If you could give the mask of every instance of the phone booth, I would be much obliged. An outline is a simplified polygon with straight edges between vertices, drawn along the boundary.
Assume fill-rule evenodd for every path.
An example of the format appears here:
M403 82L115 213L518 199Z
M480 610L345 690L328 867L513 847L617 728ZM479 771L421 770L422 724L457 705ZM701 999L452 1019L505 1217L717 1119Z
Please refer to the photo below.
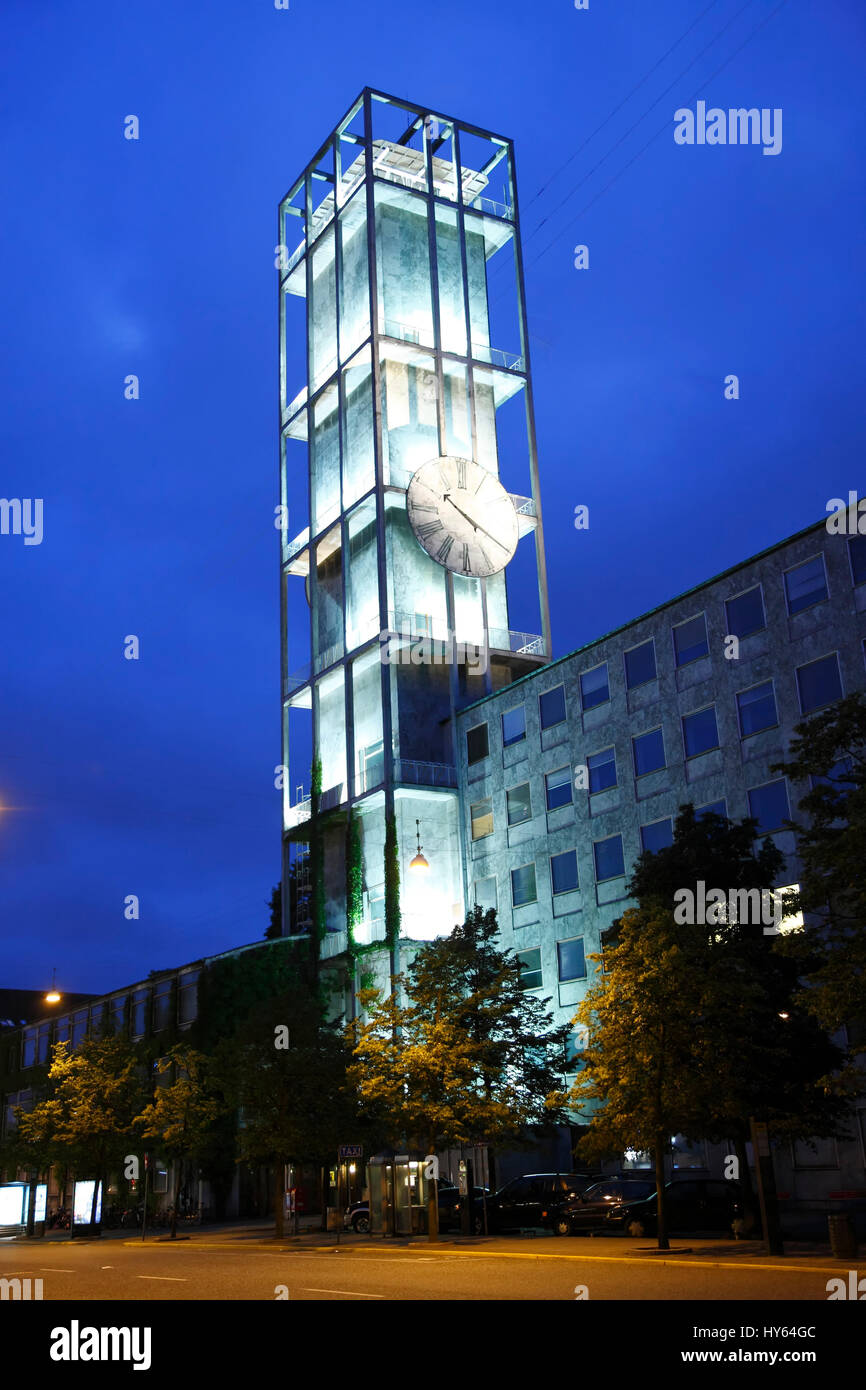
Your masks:
M386 1151L370 1158L367 1169L370 1198L371 1233L383 1235L411 1235L427 1232L427 1206L432 1180L426 1176L425 1155L420 1151L397 1153Z

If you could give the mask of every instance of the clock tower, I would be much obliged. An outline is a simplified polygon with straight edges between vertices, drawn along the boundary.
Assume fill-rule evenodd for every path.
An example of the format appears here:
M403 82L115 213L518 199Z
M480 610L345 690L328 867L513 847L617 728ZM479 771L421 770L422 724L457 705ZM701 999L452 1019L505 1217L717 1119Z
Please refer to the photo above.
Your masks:
M453 711L550 660L550 631L512 141L402 100L366 88L279 205L281 502L290 524L282 534L281 578L283 763L291 772L284 789L283 932L310 930L321 957L347 960L347 1010L356 987L358 947L368 948L369 969L380 978L399 967L402 944L445 934L466 914L466 821L458 802ZM309 874L304 846L316 839L319 886L317 922L290 910L289 877ZM399 934L384 919L388 855L399 871ZM322 768L314 800L306 790L313 756Z

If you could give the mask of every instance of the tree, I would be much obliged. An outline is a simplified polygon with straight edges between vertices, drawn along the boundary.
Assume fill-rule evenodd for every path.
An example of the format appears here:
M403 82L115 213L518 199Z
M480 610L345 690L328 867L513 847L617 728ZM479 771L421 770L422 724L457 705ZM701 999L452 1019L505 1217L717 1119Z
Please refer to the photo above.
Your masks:
M223 1109L210 1081L208 1059L190 1047L181 1044L174 1047L157 1062L158 1075L174 1072L174 1080L168 1085L157 1084L153 1100L133 1122L145 1139L158 1140L166 1153L178 1161L174 1200L172 1207L170 1234L172 1239L176 1238L178 1209L182 1184L183 1162L200 1157L208 1144L213 1124Z
M859 691L797 725L788 760L773 767L796 782L810 784L797 806L807 822L796 827L802 875L793 907L804 914L804 931L785 938L781 948L798 962L806 980L797 1002L831 1033L848 1024L850 1056L866 1053L866 770L866 700Z
M67 1042L56 1043L48 1075L50 1095L28 1113L18 1113L18 1143L32 1146L42 1155L50 1153L53 1161L64 1161L80 1170L94 1172L95 1179L90 1224L95 1227L100 1183L104 1191L110 1169L120 1164L138 1137L133 1123L146 1101L137 1055L127 1040L120 1037L86 1038L74 1052Z
M680 1131L694 1138L733 1139L747 1210L755 1218L746 1147L751 1115L766 1119L777 1138L800 1138L837 1133L844 1106L826 1079L841 1063L841 1054L795 1001L798 987L796 966L775 950L761 920L751 921L736 911L738 890L770 890L784 860L768 839L755 851L755 821L732 822L713 814L698 818L688 804L679 809L672 846L639 858L627 889L641 906L614 924L612 936L619 944L610 953L609 972L584 1001L577 1018L591 1030L584 1068L575 1086L576 1097L605 1101L581 1147L587 1155L616 1138L621 1149L652 1137L652 1122L660 1126L652 1143L659 1184L663 1181L662 1155L669 1135ZM685 888L699 898L699 885L720 890L725 902L711 904L702 923L695 912L686 922L675 910ZM649 1031L650 1057L635 1052L629 1062L629 1036ZM663 1193L659 1185L659 1214L661 1240ZM605 1097L610 1084L615 1104Z
M266 939L274 939L282 937L282 894L281 885L277 884L272 890L269 906L270 912L270 918L269 925L263 934Z
M496 913L476 908L448 936L422 945L405 974L394 977L389 996L373 989L360 992L367 1019L352 1026L355 1061L348 1073L365 1107L394 1141L419 1144L429 1153L454 1144L518 1140L527 1127L557 1124L565 1118L562 1072L568 1026L552 1027L547 1003L522 988L522 966L512 951L499 949ZM431 1197L429 1231L435 1238L438 1216L435 1197Z

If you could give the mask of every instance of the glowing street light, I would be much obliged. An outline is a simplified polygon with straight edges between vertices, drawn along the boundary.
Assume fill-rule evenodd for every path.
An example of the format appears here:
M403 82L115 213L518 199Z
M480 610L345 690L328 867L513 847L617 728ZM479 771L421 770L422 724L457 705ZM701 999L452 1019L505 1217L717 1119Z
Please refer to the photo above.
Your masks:
M428 861L423 854L420 839L420 820L416 818L416 829L417 849L416 853L409 866L410 870L417 872L429 872L430 866Z

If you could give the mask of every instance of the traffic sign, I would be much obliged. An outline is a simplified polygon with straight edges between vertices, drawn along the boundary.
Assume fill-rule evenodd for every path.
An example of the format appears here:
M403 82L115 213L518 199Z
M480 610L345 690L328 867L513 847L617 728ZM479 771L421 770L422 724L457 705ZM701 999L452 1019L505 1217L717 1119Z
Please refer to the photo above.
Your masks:
M363 1155L363 1146L356 1144L344 1144L339 1146L339 1159L360 1159Z

